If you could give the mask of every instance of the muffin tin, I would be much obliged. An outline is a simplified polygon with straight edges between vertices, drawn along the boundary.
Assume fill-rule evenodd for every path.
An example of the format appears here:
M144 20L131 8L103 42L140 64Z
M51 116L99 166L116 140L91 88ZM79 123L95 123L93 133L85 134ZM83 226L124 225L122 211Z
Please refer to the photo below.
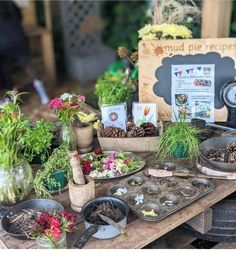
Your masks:
M186 206L210 192L214 189L214 185L211 180L202 178L190 178L176 177L156 178L148 175L146 168L146 170L128 178L120 184L113 185L109 190L109 194L120 198L126 201L132 211L140 218L147 221L157 221L162 219L182 208ZM159 166L162 169L181 172L189 172L187 168L180 167L173 163L164 163Z

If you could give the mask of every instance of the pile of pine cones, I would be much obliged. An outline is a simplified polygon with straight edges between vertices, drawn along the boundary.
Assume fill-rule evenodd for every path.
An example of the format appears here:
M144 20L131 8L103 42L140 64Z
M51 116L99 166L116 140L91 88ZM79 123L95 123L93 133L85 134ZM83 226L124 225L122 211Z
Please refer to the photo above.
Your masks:
M141 127L136 126L134 123L130 122L129 122L127 126L127 134L123 129L116 127L112 127L102 128L101 131L101 136L104 137L113 137L117 138L134 137L145 137L158 136L159 134L157 127L156 127L151 123L144 123L139 126Z
M228 144L226 148L218 149L219 150L214 150L212 149L206 152L206 155L208 159L214 161L218 162L231 163L236 163L236 144L235 142L231 142L233 143Z

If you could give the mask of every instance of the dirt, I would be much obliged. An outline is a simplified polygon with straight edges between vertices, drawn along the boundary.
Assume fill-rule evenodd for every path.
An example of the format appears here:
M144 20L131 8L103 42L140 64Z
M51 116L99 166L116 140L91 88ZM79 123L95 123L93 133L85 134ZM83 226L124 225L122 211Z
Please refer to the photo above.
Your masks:
M38 215L44 211L45 210L39 209L25 209L20 212L14 215L9 218L10 222L9 229L8 231L11 233L18 234L25 234L28 236L30 236L32 232L32 230L35 226L36 223L35 220Z
M98 225L105 225L105 222L100 218L99 214L101 214L111 219L116 222L117 222L121 221L124 217L124 215L119 208L115 207L112 203L106 202L105 202L101 204L97 206L96 206L95 210L91 212L87 219L89 222Z
M200 189L201 190L206 190L210 187L207 185L197 181L194 181L193 180L192 185Z
M181 188L177 190L178 195L179 195L186 197L191 197L195 196L197 192L196 191L194 188Z

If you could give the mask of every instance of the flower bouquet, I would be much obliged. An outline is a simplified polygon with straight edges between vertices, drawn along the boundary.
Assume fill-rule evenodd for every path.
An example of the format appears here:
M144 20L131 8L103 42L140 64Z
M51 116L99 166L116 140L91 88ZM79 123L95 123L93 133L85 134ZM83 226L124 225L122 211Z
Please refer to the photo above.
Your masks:
M66 93L64 93L59 97L55 98L50 101L48 105L50 109L54 110L58 118L58 119L61 123L62 124L69 125L71 124L81 105L85 102L85 98L84 96Z
M66 232L71 232L75 225L76 216L66 211L62 211L60 212L44 212L39 215L36 219L36 225L34 230L32 234L32 239L36 238L37 243L40 248L67 248L66 236Z
M144 167L145 161L142 160L137 156L130 152L121 152L123 151L115 152L109 152L109 151L102 153L101 149L99 148L92 153L88 153L79 157L83 170L85 175L88 175L95 179L99 179L112 178L123 176L130 174Z
M71 126L71 124L73 121L81 105L85 102L85 98L84 96L66 93L64 93L59 97L55 98L50 101L48 105L50 109L54 110L62 126L61 125L60 139L60 143L66 144L69 149L72 150L76 150L77 145L76 138L75 134Z

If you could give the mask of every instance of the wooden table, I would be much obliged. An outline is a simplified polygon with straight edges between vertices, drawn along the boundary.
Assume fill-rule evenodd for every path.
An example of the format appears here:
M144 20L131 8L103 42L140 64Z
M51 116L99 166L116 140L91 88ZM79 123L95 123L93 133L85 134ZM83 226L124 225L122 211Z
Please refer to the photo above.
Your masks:
M90 239L84 248L102 248L100 249L108 248L112 249L123 248L125 249L142 248L153 241L159 238L190 219L194 217L232 193L236 191L236 185L235 181L219 180L213 180L215 184L215 188L212 192L184 208L162 220L157 222L146 222L138 218L133 214L131 213L128 218L128 223L126 231L128 232L128 240L121 236L108 240L104 240ZM35 241L20 241L9 236L0 228L0 248L11 248L15 249L22 248L37 248ZM78 213L77 215L78 219L77 230L67 235L69 248L73 248L73 243L84 230L83 222ZM109 187L118 182L122 182L122 179L118 180L118 179L101 183L100 185L96 186L96 196L105 195ZM54 197L61 202L67 210L70 210L70 205L68 191ZM149 164L152 163L153 157L147 154L145 157Z

